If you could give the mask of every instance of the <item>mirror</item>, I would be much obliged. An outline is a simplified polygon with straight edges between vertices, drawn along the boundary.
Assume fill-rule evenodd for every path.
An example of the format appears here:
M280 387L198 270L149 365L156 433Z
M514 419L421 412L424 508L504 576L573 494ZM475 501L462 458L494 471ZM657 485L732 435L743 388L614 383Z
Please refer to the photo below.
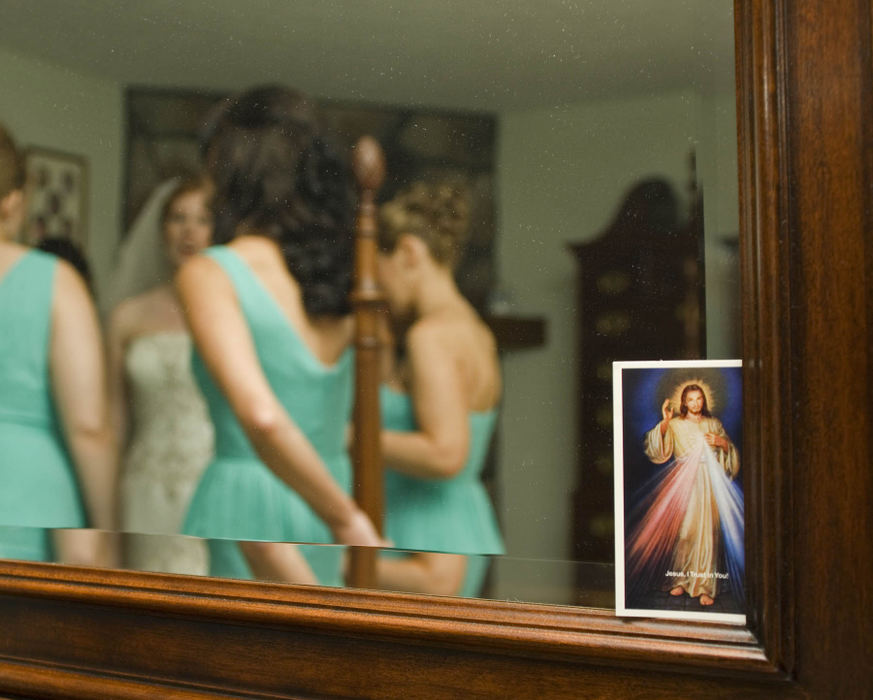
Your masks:
M595 386L612 360L646 358L659 329L634 336L644 317L609 307L610 291L639 282L646 301L655 298L684 311L663 321L675 343L659 347L658 357L730 358L739 355L737 268L737 181L732 2L699 3L665 0L618 4L600 0L571 3L512 0L477 4L450 2L419 4L322 2L315 5L217 2L152 2L146 9L122 7L106 1L82 3L7 1L0 33L0 88L5 98L0 118L32 155L54 166L76 168L82 179L68 229L85 245L99 305L107 313L126 234L156 185L196 156L196 133L214 99L252 84L282 82L318 97L337 137L348 143L365 131L391 137L386 195L412 177L461 177L474 191L476 229L470 254L458 271L459 281L499 337L504 390L499 421L485 475L508 555L493 558L483 594L498 599L611 606L612 488L608 398ZM666 232L682 239L692 266L642 268L597 280L604 250L657 251L651 241ZM130 535L142 547L200 547L194 540ZM47 221L50 236L67 230L65 222Z

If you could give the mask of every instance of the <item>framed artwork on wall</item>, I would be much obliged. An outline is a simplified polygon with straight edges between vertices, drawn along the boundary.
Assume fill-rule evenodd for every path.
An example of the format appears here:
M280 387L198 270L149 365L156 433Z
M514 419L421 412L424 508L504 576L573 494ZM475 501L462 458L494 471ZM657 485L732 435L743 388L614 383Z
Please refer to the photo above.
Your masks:
M28 147L25 151L25 158L27 174L27 212L23 234L24 242L36 246L46 239L57 238L67 239L81 248L86 246L88 226L87 206L88 188L88 161L82 156L41 147Z

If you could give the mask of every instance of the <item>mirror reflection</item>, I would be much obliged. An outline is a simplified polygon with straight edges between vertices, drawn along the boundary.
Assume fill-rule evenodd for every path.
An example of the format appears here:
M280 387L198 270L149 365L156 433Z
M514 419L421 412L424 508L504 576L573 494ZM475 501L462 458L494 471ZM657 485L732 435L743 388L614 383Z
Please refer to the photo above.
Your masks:
M612 579L599 575L612 559L611 361L616 360L738 357L736 137L731 3L523 3L368 4L321 3L316 7L156 2L133 12L107 3L9 2L0 36L1 120L20 148L27 182L4 164L0 293L3 322L37 326L30 346L3 348L2 479L27 489L3 502L3 520L13 526L120 529L130 534L112 540L73 529L38 536L41 558L123 564L149 570L342 583L344 560L339 547L232 544L236 540L379 543L349 497L350 324L344 305L308 306L307 274L318 296L340 296L351 262L350 244L325 221L350 222L354 204L339 184L351 145L363 134L375 135L385 150L388 177L380 192L380 273L390 308L384 315L383 405L387 535L399 549L445 552L381 556L383 587L561 603L610 604ZM283 129L241 168L242 148L267 138L258 110L227 117L225 98L264 83L289 85L316 113L312 145L292 160ZM244 456L289 499L244 501L253 481L234 466ZM15 259L52 264L16 245L49 247L68 261L49 272L22 271ZM13 404L25 359L35 366L24 393L40 389L40 416ZM245 404L260 386L283 429L246 415ZM37 459L25 422L35 420L57 457ZM273 233L291 218L294 231L319 227L315 247ZM314 388L275 378L296 363L310 370ZM70 495L67 511L44 501L60 474ZM270 170L307 174L282 185ZM247 137L227 143L229 118ZM287 204L254 211L256 199ZM10 543L8 558L33 558ZM308 458L292 448L300 435ZM5 344L27 334L3 332ZM82 422L82 441L68 415ZM34 474L36 461L53 473Z

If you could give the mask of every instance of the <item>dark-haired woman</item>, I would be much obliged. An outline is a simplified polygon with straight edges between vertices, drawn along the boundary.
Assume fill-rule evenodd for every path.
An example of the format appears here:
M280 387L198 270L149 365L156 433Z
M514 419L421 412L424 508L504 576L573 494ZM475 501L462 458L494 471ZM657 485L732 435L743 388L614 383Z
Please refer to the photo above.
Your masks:
M195 493L185 524L186 533L210 538L211 574L228 576L268 578L290 582L340 584L340 557L336 547L289 547L281 542L338 543L377 546L383 544L370 521L349 496L351 469L345 446L345 428L351 408L353 365L351 351L352 325L348 305L352 259L352 202L346 165L327 145L317 126L313 105L302 96L280 87L254 89L229 101L215 120L206 148L206 166L214 181L215 246L183 264L176 280L196 346L193 369L206 398L216 430L215 455Z
M379 585L384 588L425 593L478 595L487 569L487 557L469 555L499 554L504 551L494 512L480 478L496 421L501 381L494 337L456 286L453 273L468 230L469 204L463 190L447 185L416 183L380 208L380 277L393 314L410 325L405 338L406 360L393 387L386 384L381 393L383 426L382 445L386 466L386 535L399 549L426 550L408 556L382 555L377 566Z
M59 560L79 564L116 565L115 545L97 532L74 529L88 526L112 531L116 526L116 449L108 417L104 356L97 316L86 284L70 264L51 255L14 243L23 222L25 173L23 159L7 131L0 126L0 340L0 557L37 560ZM53 540L43 528L73 528L56 531Z

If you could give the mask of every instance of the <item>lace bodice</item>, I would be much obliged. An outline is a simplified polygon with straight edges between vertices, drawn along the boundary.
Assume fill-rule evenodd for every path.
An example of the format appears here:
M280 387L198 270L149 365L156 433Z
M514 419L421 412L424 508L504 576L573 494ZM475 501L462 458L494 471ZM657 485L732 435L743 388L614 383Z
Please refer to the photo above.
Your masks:
M190 481L193 476L200 473L212 453L213 430L204 401L193 379L190 366L191 340L186 332L161 332L137 337L129 343L125 359L125 369L130 393L131 437L126 460L128 468L160 473L162 481Z

